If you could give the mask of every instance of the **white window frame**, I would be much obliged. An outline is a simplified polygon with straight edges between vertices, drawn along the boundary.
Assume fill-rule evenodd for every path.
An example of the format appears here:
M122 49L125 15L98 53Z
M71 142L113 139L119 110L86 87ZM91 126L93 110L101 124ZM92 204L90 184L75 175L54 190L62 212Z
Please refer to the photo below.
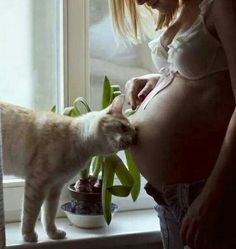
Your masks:
M89 84L89 52L88 32L89 12L88 14L89 1L85 0L64 0L64 66L64 101L65 105L71 104L77 96L81 96L89 98L88 94L89 94L88 88Z
M78 96L82 96L89 99L89 44L88 40L89 18L89 0L64 0L60 10L63 17L62 23L60 24L63 29L62 35L59 37L60 41L63 46L63 53L61 56L58 67L63 68L64 73L60 75L60 81L63 82L58 90L58 97L64 101L58 101L59 111L63 109L64 107L72 104L74 99ZM20 220L22 205L22 198L24 190L24 180L16 179L18 180L10 180L4 181L5 211L5 219L7 222L18 221ZM143 187L146 181L142 176L141 183L141 192L138 199L134 204L130 198L120 198L114 197L113 201L119 205L121 211L135 209L143 209L152 208L154 204L153 200L145 194ZM68 193L62 193L61 203L68 199ZM63 216L63 212L59 212L59 216Z

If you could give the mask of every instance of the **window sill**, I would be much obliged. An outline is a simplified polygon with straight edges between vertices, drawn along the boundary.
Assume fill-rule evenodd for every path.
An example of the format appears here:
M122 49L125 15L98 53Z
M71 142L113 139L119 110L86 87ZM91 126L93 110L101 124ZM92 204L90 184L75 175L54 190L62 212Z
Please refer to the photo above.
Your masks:
M137 249L141 248L156 249L162 249L160 230L158 219L154 210L148 209L146 210L140 210L121 212L115 214L109 227L94 229L81 229L74 226L70 225L67 218L58 218L57 221L58 226L67 232L67 239L58 241L50 240L48 239L43 231L40 223L37 224L36 230L39 235L39 243L23 243L20 232L20 223L10 223L6 225L7 249L29 248L27 249L36 248L48 249L55 248L65 249L78 248L89 249L102 247L104 249L108 248L123 249L130 249L134 248Z

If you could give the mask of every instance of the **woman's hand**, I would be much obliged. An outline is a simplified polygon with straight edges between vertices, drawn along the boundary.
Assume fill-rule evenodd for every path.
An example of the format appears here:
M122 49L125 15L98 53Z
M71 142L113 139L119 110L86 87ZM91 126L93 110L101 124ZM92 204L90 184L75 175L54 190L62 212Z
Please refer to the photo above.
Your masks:
M183 219L180 231L180 234L184 245L187 245L193 249L203 249L219 248L213 246L215 240L214 235L216 234L217 222L220 215L220 208L219 198L214 198L214 195L205 194L203 190L202 192L193 202L189 208L184 218Z
M160 75L158 74L150 74L139 77L136 77L126 82L125 89L125 93L128 104L130 104L132 109L135 110L141 103L145 98L152 90L156 85L160 77Z

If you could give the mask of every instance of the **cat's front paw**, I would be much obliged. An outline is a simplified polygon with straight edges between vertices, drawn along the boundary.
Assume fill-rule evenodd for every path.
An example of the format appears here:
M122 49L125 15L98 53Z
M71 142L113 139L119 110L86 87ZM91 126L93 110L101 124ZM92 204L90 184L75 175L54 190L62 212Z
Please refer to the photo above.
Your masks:
M31 232L33 233L29 233L23 234L23 238L25 242L37 242L38 238L37 233L35 232Z
M66 236L66 232L62 230L58 229L50 232L48 232L48 235L51 239L56 240L64 239Z

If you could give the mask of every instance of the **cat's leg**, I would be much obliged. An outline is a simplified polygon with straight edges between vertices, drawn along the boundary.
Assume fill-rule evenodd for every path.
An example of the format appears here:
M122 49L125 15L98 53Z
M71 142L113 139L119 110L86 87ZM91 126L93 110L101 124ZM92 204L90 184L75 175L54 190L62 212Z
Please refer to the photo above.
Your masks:
M61 185L55 185L50 189L48 194L43 205L41 220L45 230L50 238L53 239L61 239L65 238L66 234L63 230L58 230L55 224L55 219L57 211L59 200L60 194L62 187Z
M25 186L24 203L23 207L22 218L22 234L25 242L37 242L37 234L35 231L35 225L45 196L46 191L44 187L40 187L35 185L32 181L26 179Z

